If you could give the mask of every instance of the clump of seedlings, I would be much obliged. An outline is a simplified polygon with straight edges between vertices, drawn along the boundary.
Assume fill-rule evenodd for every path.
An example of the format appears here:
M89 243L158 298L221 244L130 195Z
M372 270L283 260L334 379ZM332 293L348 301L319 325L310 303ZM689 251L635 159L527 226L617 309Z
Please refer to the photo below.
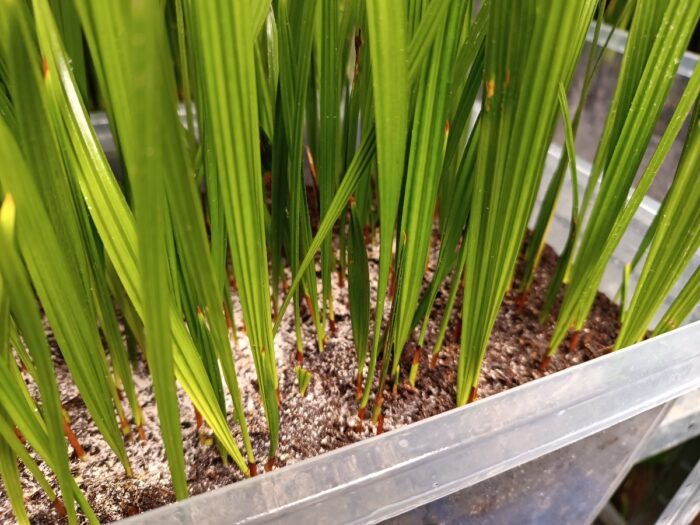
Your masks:
M63 359L95 426L129 475L133 474L123 440L133 432L145 439L144 422L132 372L135 359L147 361L175 497L186 498L188 491L176 384L184 390L197 411L197 426L208 425L223 460L249 477L257 472L232 345L245 334L269 431L268 469L273 468L279 443L281 403L274 339L287 308L293 308L296 372L300 396L314 379L305 367L305 353L321 351L336 326L333 285L347 286L354 347L358 430L369 419L381 426L385 393L417 382L424 353L435 365L448 329L456 332L461 343L456 371L456 405L474 401L485 351L502 301L512 285L519 254L524 254L517 301L524 308L564 183L570 176L573 189L569 236L540 309L542 321L557 320L548 355L541 355L543 371L565 341L573 349L590 311L607 264L689 115L689 127L671 188L621 282L621 328L615 350L678 326L700 300L700 269L696 271L656 326L651 321L700 246L700 109L700 73L696 68L648 164L642 162L683 53L700 16L700 0L639 0L606 12L629 27L629 38L612 103L588 182L578 191L575 140L586 97L606 45L597 41L607 6L602 0L512 2L448 0L96 1L0 0L0 275L0 476L18 522L28 523L18 468L20 461L68 522L98 519L72 473L69 450L83 454L61 402L53 360ZM108 163L87 111L97 105L106 112L118 153L116 163ZM558 123L565 129L565 150L536 211L547 152ZM572 116L566 92L580 59L586 62L583 92ZM371 298L368 250L376 241L379 254L375 297ZM302 336L305 316L315 325L315 341ZM427 338L428 321L441 319L437 338ZM628 276L636 265L642 267L638 284L632 289ZM429 280L425 272L431 250L438 255ZM401 358L412 351L410 372L402 375ZM437 296L446 285L446 308L435 308ZM595 26L594 44L584 53L586 33ZM236 315L232 293L243 315Z

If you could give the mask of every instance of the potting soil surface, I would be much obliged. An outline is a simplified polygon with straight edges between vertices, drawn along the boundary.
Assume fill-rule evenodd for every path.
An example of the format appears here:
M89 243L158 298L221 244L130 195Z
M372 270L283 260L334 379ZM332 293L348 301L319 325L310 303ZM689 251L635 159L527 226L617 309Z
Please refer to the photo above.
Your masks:
M357 366L350 321L347 286L341 287L333 276L336 331L328 333L324 352L317 352L312 319L302 307L305 352L303 366L313 374L305 397L299 395L296 374L296 341L291 307L275 340L279 371L280 407L280 444L274 468L279 468L375 435L378 429L367 417L358 431L356 392ZM87 456L81 461L73 453L71 470L102 523L117 520L175 501L160 435L152 386L146 366L141 362L135 365L134 376L145 420L143 441L134 430L125 440L134 476L129 477L92 422L59 352L54 351L54 360L63 403L70 417L71 425ZM484 360L477 396L482 398L607 353L618 331L618 307L602 294L598 295L588 320L573 349L569 352L570 335L544 372L538 369L547 349L554 322L553 316L542 325L537 318L557 257L552 248L546 247L527 303L518 305L517 291L508 292L501 307ZM405 382L415 353L415 339L404 349L401 365L403 383L394 394L390 386L384 391L382 431L386 432L454 408L456 377L459 349L458 337L461 296L457 301L445 342L432 369L430 361L449 288L447 283L438 293L435 312L429 323L416 386L412 388ZM183 391L179 389L183 442L190 495L202 493L242 479L241 471L231 462L224 464L206 425L198 431L193 406ZM245 336L241 334L238 347L234 349L237 371L259 475L263 475L269 441L252 358ZM22 465L20 469L27 509L33 524L58 523L60 519L46 496ZM0 523L13 522L12 512L4 491L0 488ZM370 249L370 275L372 305L376 294L377 252ZM242 448L240 432L230 418L232 411L229 400L228 415L235 437ZM375 384L367 412L371 415L377 385ZM433 253L426 274L426 285L432 275ZM49 470L41 465L50 480ZM515 291L519 283L516 271Z

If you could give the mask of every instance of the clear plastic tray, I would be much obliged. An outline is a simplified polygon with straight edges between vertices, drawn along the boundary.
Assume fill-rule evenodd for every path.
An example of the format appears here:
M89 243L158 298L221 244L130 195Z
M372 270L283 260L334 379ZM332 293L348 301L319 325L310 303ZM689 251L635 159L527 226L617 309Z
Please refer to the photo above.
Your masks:
M556 503L550 500L550 505L566 505L569 497L593 512L601 506L642 447L659 420L652 410L700 387L699 322L631 347L386 434L126 520L129 524L162 522L182 524L287 523L324 523L345 524L376 523L398 516L517 468L529 478L530 496L518 500L531 506L513 508L514 515L536 515L551 486L560 486ZM616 455L623 465L615 465L606 454L584 454L581 461L573 461L568 471L575 484L566 484L563 477L542 467L557 459L556 453L576 444L591 437L586 446L601 451L624 438L636 446L627 446ZM608 435L604 431L645 413L650 415L622 427L622 432ZM510 500L492 505L490 512L501 513ZM602 473L609 474L606 483L595 482ZM551 521L551 523L585 523L581 521Z

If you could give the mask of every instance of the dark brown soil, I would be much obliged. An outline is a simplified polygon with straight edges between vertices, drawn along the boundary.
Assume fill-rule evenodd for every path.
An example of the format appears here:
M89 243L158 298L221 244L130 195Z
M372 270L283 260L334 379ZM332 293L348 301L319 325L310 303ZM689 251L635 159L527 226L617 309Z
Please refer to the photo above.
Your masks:
M288 313L276 340L282 405L280 444L275 469L375 435L377 429L366 419L361 432L356 432L357 410L355 399L356 360L347 305L347 289L335 289L336 332L329 334L324 353L316 351L311 320L306 318L303 337L307 348L304 365L313 375L306 397L298 395L295 368L295 341L292 316ZM128 477L91 422L63 362L59 357L56 367L63 400L78 439L89 455L83 462L74 457L72 470L98 516L105 523L172 502L174 498L158 430L154 398L145 365L139 365L135 371L135 379L144 411L146 440L142 442L134 433L127 440L127 448L134 474L133 479ZM546 352L553 325L552 319L543 326L538 321L539 307L556 260L556 254L547 246L527 305L519 309L514 293L507 294L501 309L487 350L477 396L485 397L601 355L608 351L619 328L617 306L600 293L576 348L567 354L568 339L544 373L537 368ZM388 431L454 408L457 360L460 345L449 331L435 368L429 368L430 355L447 295L446 287L438 295L436 316L429 326L426 348L422 355L416 389L403 385L396 395L387 390L384 397L384 431ZM180 390L182 427L190 495L201 493L242 479L235 465L224 465L215 447L196 428L193 407ZM266 428L256 384L254 368L244 335L235 351L238 374L259 471L263 472L268 445ZM47 499L27 472L21 469L28 510L33 523L55 523L60 521ZM0 492L0 523L12 522L13 518L4 492ZM415 347L410 344L402 355L402 378L407 378ZM370 253L370 282L376 283L376 253ZM458 300L452 325L461 308Z

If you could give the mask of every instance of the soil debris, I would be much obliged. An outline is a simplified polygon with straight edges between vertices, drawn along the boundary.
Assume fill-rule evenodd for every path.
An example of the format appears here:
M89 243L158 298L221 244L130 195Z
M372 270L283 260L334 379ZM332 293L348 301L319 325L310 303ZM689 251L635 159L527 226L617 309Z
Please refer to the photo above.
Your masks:
M306 314L303 330L307 350L304 354L304 368L313 374L305 396L299 395L297 380L297 353L291 307L276 338L281 405L280 444L273 468L279 468L455 408L455 389L459 347L456 330L449 330L443 348L436 357L432 353L448 291L447 284L438 294L434 319L429 323L425 346L419 350L412 342L403 353L401 364L402 383L395 394L389 382L383 395L383 411L377 428L367 416L360 424L356 400L357 373L346 287L340 287L334 279L335 330L329 332L324 352L316 351L312 318ZM154 397L146 366L142 363L136 366L134 378L143 408L145 441L141 440L135 428L127 439L127 450L135 477L129 478L92 423L63 361L56 351L55 365L63 401L77 439L86 453L83 461L74 455L72 470L101 522L115 521L175 501L160 434ZM553 318L543 325L538 320L540 308L557 255L547 246L530 293L525 296L509 291L503 303L487 349L476 398L480 399L599 356L609 351L619 328L618 307L600 293L585 326L575 337L570 335L545 369L540 369L554 324ZM197 429L195 409L180 389L181 422L190 495L195 495L243 479L234 463L224 463L211 439L200 439L207 426ZM240 347L233 350L259 476L271 467L267 461L267 431L252 358L244 335L240 334ZM27 508L33 524L53 524L61 521L48 500L26 470L20 467ZM0 523L14 522L5 493L0 489ZM376 296L377 252L370 249L371 302ZM408 385L409 370L415 361L420 366L415 387ZM451 322L456 327L462 302L459 296ZM242 447L242 438L231 421L238 444ZM433 256L425 280L432 276ZM240 327L240 306L236 303L238 322ZM372 397L367 414L371 414L374 401Z

